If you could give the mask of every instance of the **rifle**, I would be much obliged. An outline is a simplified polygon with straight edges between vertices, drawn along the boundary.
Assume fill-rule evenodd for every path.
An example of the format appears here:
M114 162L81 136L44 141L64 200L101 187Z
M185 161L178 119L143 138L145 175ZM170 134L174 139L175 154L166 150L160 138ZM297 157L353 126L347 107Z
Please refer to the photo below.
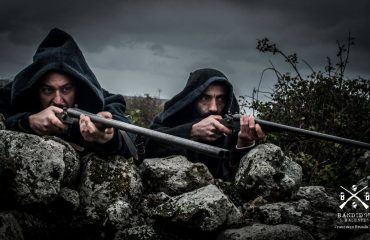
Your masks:
M87 112L77 108L63 108L63 112L57 115L57 116L63 123L68 124L73 124L77 122L81 114L88 116L92 122L100 124L108 129L112 127L121 130L133 133L154 139L160 142L177 145L185 148L191 150L210 156L218 158L230 158L230 152L229 150L201 143L187 139L145 128L141 127L128 123L112 119L108 119L104 118L92 113ZM131 153L134 155L129 146L131 143L133 147L130 137L125 137L125 132L121 132L124 139L129 148Z
M281 124L256 118L255 122L261 125L261 127L272 131L282 131L294 133L302 135L316 138L343 144L346 144L366 149L370 149L370 144L363 142L355 140L317 132L299 128ZM235 131L239 131L240 127L240 120L241 114L226 114L224 118L220 122L225 126Z

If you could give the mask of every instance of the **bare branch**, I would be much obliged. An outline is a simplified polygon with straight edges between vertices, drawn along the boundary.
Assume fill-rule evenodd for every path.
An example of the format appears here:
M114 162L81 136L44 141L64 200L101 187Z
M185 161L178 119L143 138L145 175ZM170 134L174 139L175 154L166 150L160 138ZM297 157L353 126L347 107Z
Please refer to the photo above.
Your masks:
M303 59L301 59L303 63L304 63L309 67L313 74L317 72L315 71L314 70L310 64Z

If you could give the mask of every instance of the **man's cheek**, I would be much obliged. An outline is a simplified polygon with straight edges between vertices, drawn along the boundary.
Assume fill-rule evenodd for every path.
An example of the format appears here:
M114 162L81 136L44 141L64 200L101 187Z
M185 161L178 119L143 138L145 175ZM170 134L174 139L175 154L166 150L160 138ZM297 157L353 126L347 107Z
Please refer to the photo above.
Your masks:
M52 99L47 98L43 97L45 98L41 98L40 100L42 108L44 109L52 105Z
M75 104L75 93L73 93L68 97L67 101L67 105L70 107L73 107Z

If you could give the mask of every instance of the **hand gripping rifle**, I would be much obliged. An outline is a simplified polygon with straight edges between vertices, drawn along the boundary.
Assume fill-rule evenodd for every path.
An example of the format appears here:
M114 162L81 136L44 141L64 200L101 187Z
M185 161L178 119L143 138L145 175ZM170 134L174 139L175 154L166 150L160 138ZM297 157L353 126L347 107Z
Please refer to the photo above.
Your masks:
M355 140L344 138L332 135L322 133L303 129L289 126L273 122L260 119L255 119L255 122L261 125L261 127L272 131L282 131L294 133L302 135L316 138L343 144L346 144L366 149L370 149L370 144L363 142ZM225 126L235 131L239 131L240 127L240 120L241 114L226 114L224 118L220 122Z
M92 122L100 124L106 128L110 128L112 127L120 130L123 137L131 153L136 160L137 158L137 153L135 153L135 147L131 139L127 135L125 131L133 133L154 139L160 142L177 145L185 148L191 150L210 156L218 158L230 158L230 152L229 150L213 146L201 143L187 139L156 131L120 121L112 119L108 119L104 118L92 113L87 112L77 108L64 108L62 113L58 114L58 118L65 124L72 124L76 123L76 120L79 119L81 114L88 116ZM131 150L133 146L134 150Z

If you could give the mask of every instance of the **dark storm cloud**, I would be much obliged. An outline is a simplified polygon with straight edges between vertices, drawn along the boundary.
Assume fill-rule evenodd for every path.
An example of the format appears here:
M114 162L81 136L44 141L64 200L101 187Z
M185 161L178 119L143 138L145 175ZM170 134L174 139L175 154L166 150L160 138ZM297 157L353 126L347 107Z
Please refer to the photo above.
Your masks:
M370 35L367 31L370 26L369 5L367 1L324 1L315 0L309 1L220 1L178 1L117 1L113 0L103 1L44 1L15 1L3 2L0 11L0 76L13 76L30 62L34 51L42 39L52 27L62 28L75 37L82 49L89 63L105 87L127 93L141 94L146 92L155 93L159 87L164 95L171 96L181 89L190 71L203 67L213 67L225 72L235 84L239 85L240 94L248 92L258 84L259 77L263 69L269 66L269 59L279 66L282 61L278 57L259 53L256 49L256 39L267 37L278 44L280 48L288 53L295 52L316 68L323 67L327 56L336 56L336 39L345 40L350 30L356 41L356 45L351 52L353 57L350 61L350 71L368 78L367 58L370 54L369 45ZM270 85L272 80L266 80L266 88Z

